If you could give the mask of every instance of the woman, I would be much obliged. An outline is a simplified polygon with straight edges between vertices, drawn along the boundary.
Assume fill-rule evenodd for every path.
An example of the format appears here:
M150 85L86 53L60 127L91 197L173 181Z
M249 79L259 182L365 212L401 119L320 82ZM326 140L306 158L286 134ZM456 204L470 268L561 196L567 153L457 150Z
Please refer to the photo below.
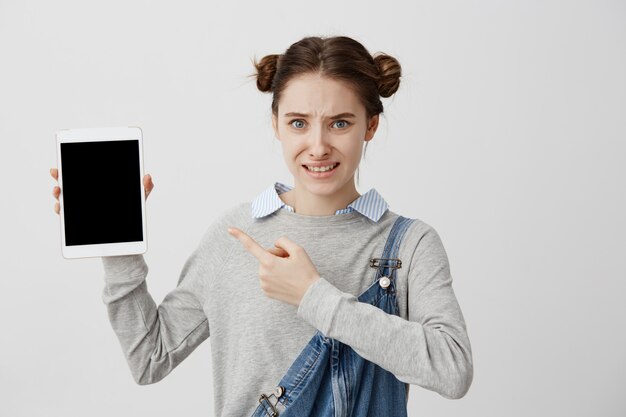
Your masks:
M149 384L163 379L202 342L211 336L216 416L304 415L405 416L410 383L437 392L446 398L462 398L473 380L472 352L463 316L454 293L447 256L436 229L421 220L405 218L391 211L382 196L373 188L363 195L357 192L354 179L365 144L374 137L383 108L380 97L390 97L398 88L402 69L395 58L381 53L374 57L357 41L343 36L326 38L307 37L293 44L282 55L268 55L255 64L258 89L273 93L272 124L294 182L293 187L277 181L252 200L227 209L214 220L183 267L176 288L157 306L146 288L148 268L142 255L102 257L106 279L102 297L136 383ZM144 178L146 198L154 186L148 174ZM61 190L56 186L52 194L58 199Z

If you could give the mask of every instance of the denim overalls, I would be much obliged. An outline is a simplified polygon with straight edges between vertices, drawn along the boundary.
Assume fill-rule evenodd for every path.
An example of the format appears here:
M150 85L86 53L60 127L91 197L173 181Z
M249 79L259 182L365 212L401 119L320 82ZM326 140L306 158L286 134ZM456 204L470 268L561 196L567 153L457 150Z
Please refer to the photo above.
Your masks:
M252 417L354 417L407 417L408 384L401 382L391 373L358 355L351 347L331 338L327 338L318 330L295 360L274 391L269 395L261 394L259 404ZM378 269L374 281L358 298L358 301L371 304L390 314L399 315L395 285L396 269L401 267L402 262L397 256L403 235L414 219L399 216L393 225L386 242L382 258L374 258L370 260L370 266Z

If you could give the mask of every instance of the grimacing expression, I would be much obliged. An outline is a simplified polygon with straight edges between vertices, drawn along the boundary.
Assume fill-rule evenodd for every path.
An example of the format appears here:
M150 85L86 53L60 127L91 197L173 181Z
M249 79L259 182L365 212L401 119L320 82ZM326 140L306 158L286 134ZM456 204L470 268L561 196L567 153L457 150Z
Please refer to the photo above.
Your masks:
M301 186L315 194L330 195L342 189L352 181L360 162L364 143L372 139L378 125L378 114L366 121L366 109L354 91L343 82L315 74L306 74L290 80L283 91L278 107L278 116L272 115L272 123L276 138L281 142L284 158L297 186ZM315 163L338 164L332 176L322 179L312 178L304 164Z

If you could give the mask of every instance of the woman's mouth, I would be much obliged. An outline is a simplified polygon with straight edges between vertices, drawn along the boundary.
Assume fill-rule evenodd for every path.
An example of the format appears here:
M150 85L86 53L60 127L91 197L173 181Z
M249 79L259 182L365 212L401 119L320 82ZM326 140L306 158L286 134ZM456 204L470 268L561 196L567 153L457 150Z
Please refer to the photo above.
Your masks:
M327 178L333 175L336 169L340 164L336 162L335 164L331 164L323 166L315 167L304 165L302 165L303 169L313 178Z

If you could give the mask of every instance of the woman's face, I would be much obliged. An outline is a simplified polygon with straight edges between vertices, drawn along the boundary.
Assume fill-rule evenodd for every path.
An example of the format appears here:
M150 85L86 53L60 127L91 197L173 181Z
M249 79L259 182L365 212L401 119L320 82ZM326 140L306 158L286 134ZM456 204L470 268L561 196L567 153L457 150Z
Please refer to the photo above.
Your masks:
M372 139L378 124L378 114L366 121L366 110L356 95L345 83L315 74L308 74L289 80L278 105L278 115L271 118L276 137L281 142L284 157L288 168L294 177L295 186L314 194L328 196L338 193L352 193L354 189L354 174L360 162L364 142ZM306 167L313 164L324 167L336 165L331 171L321 172L312 172Z

